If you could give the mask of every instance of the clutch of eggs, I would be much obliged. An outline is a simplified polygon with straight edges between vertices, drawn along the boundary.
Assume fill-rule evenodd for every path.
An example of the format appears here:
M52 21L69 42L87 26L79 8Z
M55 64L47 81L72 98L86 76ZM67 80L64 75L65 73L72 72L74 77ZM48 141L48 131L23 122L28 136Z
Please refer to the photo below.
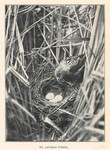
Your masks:
M52 93L48 93L45 98L51 102L56 103L56 102L60 102L63 98L62 95L58 94L60 95L53 96L55 95Z

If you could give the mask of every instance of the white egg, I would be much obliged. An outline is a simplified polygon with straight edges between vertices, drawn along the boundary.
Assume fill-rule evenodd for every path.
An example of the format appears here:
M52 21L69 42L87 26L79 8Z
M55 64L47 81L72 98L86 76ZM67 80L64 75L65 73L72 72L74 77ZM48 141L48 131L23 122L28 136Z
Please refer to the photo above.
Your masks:
M58 102L62 100L63 99L62 95L56 95L54 99L55 102Z
M49 100L53 99L54 98L54 94L52 93L48 93L45 98Z

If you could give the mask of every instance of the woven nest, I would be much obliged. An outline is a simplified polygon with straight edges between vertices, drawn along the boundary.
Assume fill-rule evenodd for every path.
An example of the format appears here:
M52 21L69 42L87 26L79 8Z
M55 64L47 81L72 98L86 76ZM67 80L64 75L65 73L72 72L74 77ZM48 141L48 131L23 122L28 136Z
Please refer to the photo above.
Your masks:
M40 72L41 67L40 66L30 79L32 92L32 95L34 103L39 108L42 113L44 118L47 116L52 120L53 120L56 125L62 129L58 132L62 133L62 131L66 131L66 130L72 121L73 117L68 116L66 113L66 116L64 111L66 111L73 112L75 109L75 105L77 105L75 101L79 88L80 87L79 84L75 85L75 87L66 83L66 82L63 84L58 83L54 75L54 69L48 64L44 64L46 65L41 65L42 67L42 71ZM55 95L61 94L63 98L60 102L52 102L46 99L45 97L48 92L54 92ZM36 112L38 118L38 116L39 112L40 111ZM47 120L44 120L44 121L49 123L50 124ZM40 117L40 121L42 122L42 120ZM51 130L50 127L49 130ZM39 71L40 73L39 75Z
M42 66L42 70L40 73L41 68L40 66L30 79L32 91L33 95L32 93L34 99L39 103L41 103L46 106L57 106L61 104L64 100L69 98L71 94L69 93L75 93L71 95L75 95L72 97L75 97L77 93L79 88L79 84L75 85L75 87L74 87L71 85L70 85L66 82L62 84L58 83L55 76L54 75L54 69L48 64L46 64ZM46 94L50 92L54 92L55 95L61 94L63 98L63 100L59 102L54 103L53 101L53 103L49 101L45 98Z

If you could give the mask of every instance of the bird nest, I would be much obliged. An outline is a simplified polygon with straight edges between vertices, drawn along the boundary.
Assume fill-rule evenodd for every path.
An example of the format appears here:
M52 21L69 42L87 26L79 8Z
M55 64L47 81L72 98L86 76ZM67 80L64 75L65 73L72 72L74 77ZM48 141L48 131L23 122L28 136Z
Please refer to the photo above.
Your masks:
M42 113L42 116L39 121L40 122L42 122L42 120L47 123L54 127L60 133L62 133L62 131L66 131L66 130L71 123L72 123L73 117L72 117L67 114L68 110L69 112L73 112L75 110L75 106L77 105L75 100L80 86L79 84L75 85L75 87L67 83L66 82L62 84L58 83L54 75L53 68L48 64L44 64L46 65L40 65L43 67L39 67L37 70L30 79L31 85L32 95L34 104L40 109L39 110L37 111L33 112L34 116L39 115L40 118ZM54 95L62 95L62 100L58 101L53 101L46 99L46 95L49 93L54 93ZM52 135L51 129L52 130L50 126L49 128L47 124L48 131L46 132L51 132ZM40 115L39 111L40 110L41 113ZM40 70L41 70L43 71L40 72ZM56 140L55 137L54 140ZM47 118L48 115L48 120ZM40 73L39 75L39 71ZM56 138L58 138L57 136Z
M65 100L65 104L68 100L70 101L74 100L74 99L76 96L79 88L79 84L75 85L75 87L66 82L65 82L62 84L61 84L58 82L57 81L55 75L54 77L54 72L52 67L49 64L48 66L44 66L42 67L42 71L39 75L38 73L38 71L39 73L41 68L38 68L35 74L32 75L30 79L32 92L33 99L37 102L47 107L50 106L58 106L64 103ZM59 95L59 93L62 97L62 100L58 101L53 101L46 99L46 95L49 93L54 93L54 95Z

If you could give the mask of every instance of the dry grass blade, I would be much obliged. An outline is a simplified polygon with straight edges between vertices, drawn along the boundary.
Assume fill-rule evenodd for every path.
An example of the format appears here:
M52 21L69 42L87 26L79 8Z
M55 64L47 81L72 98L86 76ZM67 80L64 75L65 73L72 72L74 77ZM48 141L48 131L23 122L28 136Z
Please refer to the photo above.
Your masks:
M99 134L104 135L104 130L99 129L92 127L87 127L86 125L85 130L91 131L90 132Z
M90 104L88 113L90 117L91 116L92 117L94 113L95 107L95 103L96 95L96 91L94 89L91 94L92 96Z
M19 49L19 53L24 54L24 50L22 42L20 35L19 29L17 23L16 24L16 32L18 43Z
M21 105L15 100L14 99L10 99L10 101L14 104L25 113L27 113L25 114L32 118L35 123L36 121L36 120L34 116L25 108Z
M72 43L71 42L71 46L78 46L82 45L82 42L78 42L76 43ZM55 47L69 47L70 45L68 44L63 45L65 44L59 44L61 45L52 46ZM61 41L61 40L60 39L60 41ZM64 41L64 40L63 39L63 41Z
M53 128L57 130L62 134L64 133L61 131L61 130L50 118L46 117L44 118L44 122L50 124Z
M78 119L83 121L84 123L85 121L85 120L78 116L77 116L74 114L70 112L63 109L60 109L58 110L69 115L77 118Z
M8 34L9 30L10 23L11 11L11 4L8 8L6 15L6 18L8 14L7 28L6 31L6 36L5 34L6 40L7 41Z
M5 68L7 69L9 65L10 55L13 41L14 37L15 29L17 17L18 8L16 5L14 8L14 18L11 24L10 22L11 27L12 25L12 30L10 36L10 44L8 45L9 47L8 52L6 58L6 64Z
M104 74L100 72L96 71L92 71L92 75L97 76L101 78L104 78Z
M104 108L100 109L102 110L99 110L98 114L94 116L93 120L91 122L91 126L93 126L98 122L101 117L103 117L104 113Z
M31 113L32 111L32 95L30 87L29 88L29 97L30 107Z
M23 9L19 10L18 14L19 13L23 13L21 14L27 13L35 8L36 6L31 5L29 6L23 7Z
M90 48L91 50L94 42L94 37L96 33L98 21L100 10L100 6L97 6L97 8L96 12L93 26L91 34L91 38L89 39L91 39L89 43Z
M99 121L98 125L104 127L105 124L104 121Z
M9 67L9 69L8 73L9 71L12 72L22 83L28 87L30 86L30 83L23 77L13 68L11 67Z
M19 60L18 56L17 59L16 59L21 67L24 74L27 79L29 78L29 77L26 72L24 68L23 63Z

